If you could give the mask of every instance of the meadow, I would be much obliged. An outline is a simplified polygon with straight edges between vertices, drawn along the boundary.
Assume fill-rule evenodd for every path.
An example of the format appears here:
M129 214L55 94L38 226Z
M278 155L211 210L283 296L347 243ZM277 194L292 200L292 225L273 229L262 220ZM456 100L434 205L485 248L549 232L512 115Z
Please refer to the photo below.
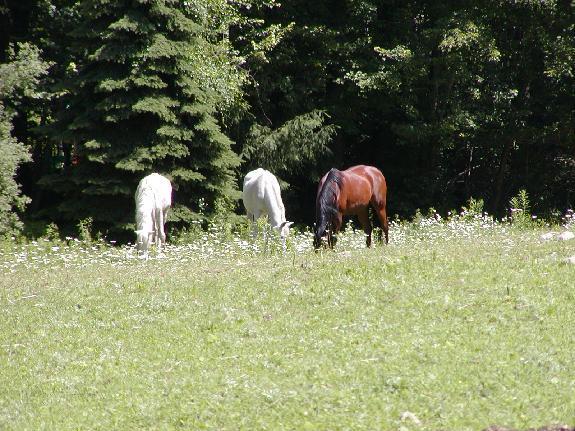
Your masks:
M389 245L364 249L364 236L350 228L340 236L335 251L313 252L311 232L294 233L283 256L277 243L252 242L246 234L215 226L206 232L198 230L169 244L162 255L140 260L132 247L74 239L0 243L0 429L13 430L143 430L379 430L481 430L493 424L521 429L559 423L575 425L575 313L575 266L565 261L575 253L575 241L541 240L542 233L565 230L559 226L516 226L476 214L461 214L446 220L425 216L408 223L391 223Z

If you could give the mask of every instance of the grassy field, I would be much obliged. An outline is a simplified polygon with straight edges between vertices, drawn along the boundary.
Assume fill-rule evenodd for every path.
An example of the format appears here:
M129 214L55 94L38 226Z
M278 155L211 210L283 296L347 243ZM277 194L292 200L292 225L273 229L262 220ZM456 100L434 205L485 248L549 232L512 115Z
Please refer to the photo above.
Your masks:
M0 429L15 430L205 429L214 430L480 430L492 424L523 428L559 423L575 424L575 267L564 260L575 253L575 241L542 241L539 236L548 229L517 229L479 219L447 223L424 219L418 223L392 226L389 246L365 250L362 236L349 231L339 239L336 252L313 253L309 233L295 236L286 255L264 252L246 240L213 230L192 242L169 246L162 258L136 259L132 249L68 240L68 244L43 241L27 244L3 243L0 258Z

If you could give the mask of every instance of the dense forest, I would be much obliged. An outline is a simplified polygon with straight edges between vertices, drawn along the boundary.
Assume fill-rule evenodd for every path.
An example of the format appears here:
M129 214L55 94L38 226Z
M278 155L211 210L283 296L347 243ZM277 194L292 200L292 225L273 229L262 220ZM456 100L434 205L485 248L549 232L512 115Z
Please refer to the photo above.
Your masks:
M281 180L288 218L303 223L312 223L317 180L331 167L346 168L357 163L380 167L389 182L389 213L409 218L418 208L445 211L462 206L471 197L484 199L488 212L503 216L510 198L525 188L535 212L544 215L560 213L573 206L575 179L575 2L571 0L446 0L439 2L412 0L189 0L19 0L0 0L0 234L14 234L26 224L44 220L68 227L90 217L96 229L114 236L133 227L133 195L140 177L154 171L167 175L174 185L174 209L170 217L171 226L181 226L225 212L241 211L240 191L243 175L254 167L268 168Z

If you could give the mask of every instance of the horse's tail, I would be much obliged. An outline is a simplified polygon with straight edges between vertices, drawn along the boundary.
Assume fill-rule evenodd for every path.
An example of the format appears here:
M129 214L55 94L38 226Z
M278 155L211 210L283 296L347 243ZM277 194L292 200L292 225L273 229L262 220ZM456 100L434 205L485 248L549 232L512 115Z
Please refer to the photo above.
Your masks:
M322 186L318 194L316 204L316 236L320 237L324 234L328 224L338 214L337 203L338 197L342 183L342 175L340 171L334 168L332 168L328 173Z

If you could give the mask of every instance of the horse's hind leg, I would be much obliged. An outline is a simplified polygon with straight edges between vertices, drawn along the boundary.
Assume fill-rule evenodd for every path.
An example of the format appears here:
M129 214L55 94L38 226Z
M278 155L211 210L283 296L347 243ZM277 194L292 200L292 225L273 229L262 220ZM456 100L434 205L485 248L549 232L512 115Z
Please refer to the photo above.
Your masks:
M158 216L156 220L157 225L155 230L156 232L156 244L158 253L161 254L162 245L166 243L166 237L164 225L166 219L167 211L162 209L157 209Z
M372 238L371 239L372 229L372 225L369 218L369 214L368 207L367 207L359 213L358 214L358 218L361 225L367 237L366 238L366 246L369 247L371 246Z
M383 206L376 209L377 214L381 225L382 230L385 236L385 243L388 244L388 220L386 212L386 208L387 207Z

